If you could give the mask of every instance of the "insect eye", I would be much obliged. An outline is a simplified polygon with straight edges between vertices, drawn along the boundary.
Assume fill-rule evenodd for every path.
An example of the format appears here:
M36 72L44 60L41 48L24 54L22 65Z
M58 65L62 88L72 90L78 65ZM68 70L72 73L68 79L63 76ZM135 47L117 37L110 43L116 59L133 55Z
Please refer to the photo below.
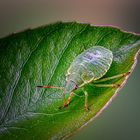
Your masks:
M79 87L76 85L75 88L76 89Z

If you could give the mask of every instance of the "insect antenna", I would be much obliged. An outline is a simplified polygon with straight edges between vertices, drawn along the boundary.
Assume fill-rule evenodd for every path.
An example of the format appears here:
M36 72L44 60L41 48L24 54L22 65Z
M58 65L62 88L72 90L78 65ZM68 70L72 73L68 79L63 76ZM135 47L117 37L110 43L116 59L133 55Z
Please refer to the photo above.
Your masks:
M47 86L49 85L45 86L36 86L39 88L50 88L57 89L64 90L64 87L51 86Z

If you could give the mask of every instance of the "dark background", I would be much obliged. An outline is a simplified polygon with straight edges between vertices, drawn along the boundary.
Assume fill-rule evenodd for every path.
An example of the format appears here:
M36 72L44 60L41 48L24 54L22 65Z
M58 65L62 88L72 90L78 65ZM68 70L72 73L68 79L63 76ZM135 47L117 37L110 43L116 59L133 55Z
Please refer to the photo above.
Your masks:
M58 21L74 21L91 23L95 25L110 25L117 26L124 30L133 32L140 33L140 1L136 0L74 0L14 0L0 0L0 37L5 36L13 32L17 32L28 28L32 28ZM120 91L117 97L105 111L97 118L87 126L70 138L70 140L78 140L76 139L85 140L126 140L140 140L140 58L136 67L124 88Z

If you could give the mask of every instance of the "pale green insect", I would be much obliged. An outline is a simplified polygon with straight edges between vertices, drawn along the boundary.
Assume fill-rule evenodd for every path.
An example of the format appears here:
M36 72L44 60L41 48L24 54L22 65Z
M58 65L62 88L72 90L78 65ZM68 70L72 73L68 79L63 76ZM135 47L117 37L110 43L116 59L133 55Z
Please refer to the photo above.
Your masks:
M76 57L70 66L67 72L66 79L66 81L73 81L78 87L82 87L84 85L100 78L104 75L105 75L108 70L110 67L112 63L113 57L113 55L111 51L100 46L95 46L97 47L88 48L90 49L86 50L82 53ZM67 89L68 89L67 85L66 88Z
M88 110L88 94L86 90L85 92L84 85L87 84L88 84L94 81L96 81L96 84L92 85L94 86L103 87L117 87L120 85L112 84L97 84L99 82L101 82L116 78L117 78L128 75L129 73L130 72L121 74L115 76L102 79L101 79L107 72L110 68L113 60L113 55L112 51L101 46L94 46L86 50L76 57L71 64L67 71L66 78L66 83L65 87L44 86L39 86L37 87L46 88L52 88L63 89L64 91L64 93L69 93L68 104L65 99L64 97L64 103L63 107L67 107L70 102L72 93L79 88L82 88L84 92L85 96L85 109Z

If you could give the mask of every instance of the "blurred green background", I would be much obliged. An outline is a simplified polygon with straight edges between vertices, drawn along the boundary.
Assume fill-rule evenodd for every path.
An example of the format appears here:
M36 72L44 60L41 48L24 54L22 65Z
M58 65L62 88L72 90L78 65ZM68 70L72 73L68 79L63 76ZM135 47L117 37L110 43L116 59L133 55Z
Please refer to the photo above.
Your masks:
M140 5L140 0L78 0L18 0L0 0L0 37L3 37L13 32L18 32L28 28L32 28L58 21L74 21L90 23L94 25L110 25L117 26L124 30L133 32L140 33L140 17L139 13ZM74 140L80 139L81 140L119 140L125 140L123 139L132 140L140 140L140 78L140 57L136 67L124 88L120 91L117 97L101 115L69 139Z

